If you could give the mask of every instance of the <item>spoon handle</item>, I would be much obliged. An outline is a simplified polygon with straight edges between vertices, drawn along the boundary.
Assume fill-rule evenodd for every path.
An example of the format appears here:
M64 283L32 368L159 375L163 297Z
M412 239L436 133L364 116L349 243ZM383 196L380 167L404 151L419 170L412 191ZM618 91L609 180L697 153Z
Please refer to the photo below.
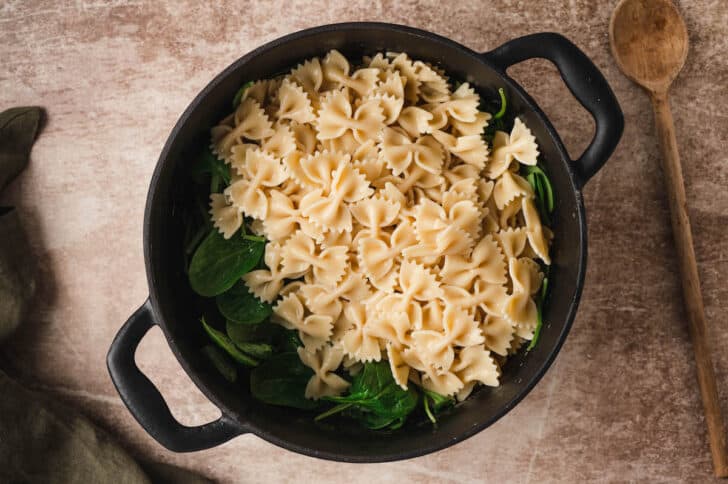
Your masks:
M719 477L728 477L728 455L726 448L725 431L716 386L715 377L710 354L701 289L697 268L687 207L686 195L673 121L668 99L667 92L651 94L656 123L662 154L662 165L671 216L673 234L677 251L684 300L695 357L699 384L704 408L715 474Z

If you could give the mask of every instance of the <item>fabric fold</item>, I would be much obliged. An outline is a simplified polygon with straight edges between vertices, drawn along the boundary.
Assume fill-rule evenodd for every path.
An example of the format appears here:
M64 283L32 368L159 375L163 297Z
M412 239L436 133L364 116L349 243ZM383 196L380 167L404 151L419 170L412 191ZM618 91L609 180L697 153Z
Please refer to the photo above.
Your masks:
M27 389L0 370L0 482L47 483L123 483L127 484L164 483L198 484L211 481L189 471L166 464L139 461L133 457L106 432L76 410L43 393ZM35 274L26 237L15 209L11 207L0 207L0 344L8 339L21 323L35 291ZM0 193L27 165L31 149L44 119L43 109L36 107L19 107L0 112Z

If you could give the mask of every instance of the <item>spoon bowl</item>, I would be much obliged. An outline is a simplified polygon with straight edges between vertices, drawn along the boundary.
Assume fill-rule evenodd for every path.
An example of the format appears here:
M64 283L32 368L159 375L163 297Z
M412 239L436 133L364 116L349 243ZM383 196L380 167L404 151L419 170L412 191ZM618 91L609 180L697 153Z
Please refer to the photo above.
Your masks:
M613 55L619 67L628 78L652 93L662 93L667 91L670 85L677 76L684 64L688 50L688 35L686 26L679 12L673 3L667 0L622 0L616 7L611 19L609 29L610 41Z

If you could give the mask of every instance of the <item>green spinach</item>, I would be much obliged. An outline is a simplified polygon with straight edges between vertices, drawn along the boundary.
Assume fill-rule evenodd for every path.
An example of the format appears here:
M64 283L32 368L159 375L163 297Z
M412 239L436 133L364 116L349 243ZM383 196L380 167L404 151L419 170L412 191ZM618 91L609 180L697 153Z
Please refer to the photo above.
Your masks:
M533 189L535 196L535 201L542 223L547 226L551 224L551 215L555 207L555 201L553 189L550 181L544 170L538 165L534 166L522 166L520 175L524 176ZM548 291L549 273L550 267L542 264L542 269L545 275L538 297L536 298L537 314L537 325L534 331L534 335L527 348L528 351L532 350L538 342L543 324L543 308Z
M247 234L246 234L242 236L244 237L243 238L250 241L266 243L267 241L265 237Z
M292 330L288 330L277 324L270 322L265 322L250 325L246 324L240 324L228 321L226 329L229 337L240 348L246 343L265 343L271 346L273 353L296 352L298 347L303 346L296 331Z
M233 363L232 364L222 351L213 345L207 345L200 350L210 361L226 380L233 383L237 380L237 369Z
M266 403L279 406L284 406L308 410L315 409L319 402L305 398L305 389L309 380L314 374L312 370L303 364L296 352L285 352L274 356L250 372L250 387L252 395L257 399Z
M395 430L403 426L406 421L406 416L401 417L393 420L391 416L382 413L382 415L364 410L359 407L352 406L346 409L341 412L342 415L355 420L365 427L371 430Z
M265 343L253 342L241 342L237 343L234 343L236 347L245 353L261 360L267 359L271 357L273 353L273 347L269 344Z
M272 344L278 326L270 323L248 324L241 324L227 320L226 331L231 340L236 344L241 343L259 342Z
M537 325L534 331L534 335L527 348L527 351L532 350L536 345L539 339L543 323L543 319L542 315L544 303L548 293L549 281L548 274L549 270L547 265L544 279L536 301L537 311Z
M498 92L500 99L500 110L493 115L493 119L496 120L501 119L505 115L507 108L507 100L505 94L504 88L498 88Z
M253 81L249 81L242 85L242 86L237 92L233 99L232 104L233 109L236 109L239 105L245 92L249 88L253 85Z
M268 322L254 325L242 325L228 320L226 326L226 331L228 336L237 348L246 353L252 356L263 360L271 357L274 352L273 339L273 332L268 329L277 326Z
M187 256L192 255L204 237L209 233L210 227L204 224L199 226L197 230L194 232L189 231L189 234L185 238L186 242L185 247L185 253Z
M286 330L282 328L283 330L279 335L278 339L275 342L278 351L283 352L296 352L298 347L304 346L299 336L297 331L293 330Z
M215 329L208 325L204 318L201 318L201 322L205 331L213 342L221 348L237 362L247 366L254 367L260 362L242 351L236 345L229 337L222 332Z
M503 88L498 88L499 100L499 110L492 114L492 118L484 130L483 137L489 145L492 145L495 133L495 131L503 131L505 128L505 116L507 109L507 99ZM493 104L490 105L494 107Z
M363 370L354 377L349 395L336 397L324 397L324 399L339 404L316 417L318 421L340 412L358 420L370 429L395 428L400 427L406 418L416 407L419 396L416 390L412 386L407 390L401 389L394 379L387 361L365 363Z
M240 324L256 324L261 322L268 318L272 313L272 306L260 300L250 293L244 281L240 280L225 292L217 296L216 301L218 309L223 316L229 321Z
M265 244L258 241L252 241L236 235L227 240L214 227L196 250L190 263L188 276L192 289L200 295L208 297L216 296L230 289L240 278L257 264L263 253Z
M193 167L192 174L193 180L201 184L209 175L210 179L210 193L219 193L222 186L226 186L230 184L231 178L230 167L224 161L217 158L208 148L204 150L197 164Z
M542 220L546 225L550 225L550 216L555 207L555 203L553 189L550 180L542 168L539 165L533 166L524 165L521 169L521 173L526 179L534 190L536 205Z
M420 388L423 394L423 404L425 412L428 418L433 424L437 424L435 414L450 406L454 405L455 401L453 397L442 395L424 388Z

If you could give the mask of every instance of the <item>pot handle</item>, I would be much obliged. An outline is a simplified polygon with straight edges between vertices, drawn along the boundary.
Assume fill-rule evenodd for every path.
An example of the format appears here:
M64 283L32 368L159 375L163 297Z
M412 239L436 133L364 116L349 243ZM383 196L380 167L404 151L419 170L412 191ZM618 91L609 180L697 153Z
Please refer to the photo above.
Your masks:
M112 380L123 401L137 421L152 437L169 450L176 452L188 452L201 450L216 446L232 438L246 432L224 415L212 422L196 427L188 427L181 424L173 417L164 399L152 382L140 371L135 362L135 352L141 340L154 325L149 299L129 319L116 335L107 356L107 366Z
M618 102L603 75L588 57L568 39L558 33L537 33L514 39L489 52L481 54L505 75L506 69L515 64L533 58L544 58L555 64L559 71L563 80L576 99L593 117L596 127L596 132L590 144L579 158L573 162L576 184L580 189L596 173L607 160L618 144L624 127L624 118Z

